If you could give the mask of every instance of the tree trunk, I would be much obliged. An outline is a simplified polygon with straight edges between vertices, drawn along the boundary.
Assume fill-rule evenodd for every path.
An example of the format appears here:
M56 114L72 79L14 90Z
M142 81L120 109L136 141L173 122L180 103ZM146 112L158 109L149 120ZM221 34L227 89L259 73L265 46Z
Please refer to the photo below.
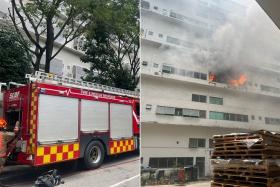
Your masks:
M34 68L34 72L37 71L39 71L41 58L37 58L39 57L37 55L36 58Z
M47 20L47 31L46 48L46 55L45 68L45 72L48 73L49 73L50 69L50 65L51 61L54 43L54 29L52 21L53 18L52 17L48 17Z
M36 49L36 57L34 67L34 72L37 71L41 70L40 69L41 60L44 52L44 50L42 50Z

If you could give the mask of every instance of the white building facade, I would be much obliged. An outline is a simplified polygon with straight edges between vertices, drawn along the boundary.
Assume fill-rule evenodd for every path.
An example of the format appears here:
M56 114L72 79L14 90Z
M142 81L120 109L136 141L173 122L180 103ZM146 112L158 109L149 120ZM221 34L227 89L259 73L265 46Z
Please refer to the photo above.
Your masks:
M142 0L141 5L141 114L141 122L142 146L141 153L143 167L164 168L183 167L197 165L200 178L211 175L210 157L212 148L212 135L264 129L272 131L280 131L280 117L279 113L280 103L280 66L273 62L263 63L261 67L257 64L247 64L241 68L246 69L246 82L240 86L234 86L222 81L210 81L209 76L212 69L206 60L201 60L200 54L212 50L211 39L217 28L226 23L228 12L232 11L232 15L243 17L246 12L246 6L242 5L231 0L180 0L175 1L167 0Z

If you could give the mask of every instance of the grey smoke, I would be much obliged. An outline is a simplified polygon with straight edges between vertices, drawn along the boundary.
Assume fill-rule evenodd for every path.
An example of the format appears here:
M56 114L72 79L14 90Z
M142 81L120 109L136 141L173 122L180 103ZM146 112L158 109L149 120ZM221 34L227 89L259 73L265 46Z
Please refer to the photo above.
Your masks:
M228 21L224 24L218 27L212 36L209 47L215 50L210 50L204 54L194 54L193 57L197 60L204 60L208 62L210 70L217 71L222 71L230 69L234 69L236 71L241 71L246 72L247 68L251 66L266 66L264 65L279 61L280 52L279 54L280 44L280 32L278 29L270 19L254 0L243 1L239 0L240 3L244 3L247 6L246 13L243 17L233 16L230 14L227 15Z
M236 0L234 1L244 6L244 11L233 10L226 15L226 22L217 27L211 35L206 39L200 39L196 38L188 32L181 32L180 40L187 40L207 46L208 46L208 50L198 47L194 48L190 59L187 54L186 49L178 48L179 49L162 47L163 55L166 61L171 63L175 61L180 62L189 63L188 66L194 63L199 63L208 66L209 71L217 72L218 73L232 71L231 74L246 73L251 66L270 66L269 64L275 63L275 62L279 64L279 72L280 70L280 50L280 31L257 3L255 0ZM180 3L182 8L179 12L183 13L199 7L197 4L198 0L177 0L176 3ZM176 66L186 66L186 64Z

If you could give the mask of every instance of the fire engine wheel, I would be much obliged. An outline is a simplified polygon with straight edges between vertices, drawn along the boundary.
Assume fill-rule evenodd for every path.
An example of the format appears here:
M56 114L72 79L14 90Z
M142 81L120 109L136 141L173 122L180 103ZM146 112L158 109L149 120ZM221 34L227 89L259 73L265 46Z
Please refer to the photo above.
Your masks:
M99 167L103 162L105 154L104 149L104 148L101 142L97 141L92 141L87 147L85 151L84 160L84 162L86 169L94 169Z

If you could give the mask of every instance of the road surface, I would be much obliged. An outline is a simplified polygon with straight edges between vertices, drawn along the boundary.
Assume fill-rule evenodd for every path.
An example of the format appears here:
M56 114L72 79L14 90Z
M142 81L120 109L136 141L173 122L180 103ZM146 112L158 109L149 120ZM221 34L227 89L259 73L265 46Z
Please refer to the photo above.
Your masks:
M121 155L116 157L112 157L106 158L103 165L99 168L94 170L90 170L74 169L69 166L69 162L66 170L66 163L62 164L57 164L50 167L37 169L27 166L10 166L5 168L3 173L0 176L0 182L8 187L30 187L34 186L34 182L38 176L42 173L51 170L49 169L57 168L65 182L65 183L59 186L64 187L126 187L135 187L140 186L140 174L139 176L140 168L140 163L139 156L134 153L129 153L131 154Z

